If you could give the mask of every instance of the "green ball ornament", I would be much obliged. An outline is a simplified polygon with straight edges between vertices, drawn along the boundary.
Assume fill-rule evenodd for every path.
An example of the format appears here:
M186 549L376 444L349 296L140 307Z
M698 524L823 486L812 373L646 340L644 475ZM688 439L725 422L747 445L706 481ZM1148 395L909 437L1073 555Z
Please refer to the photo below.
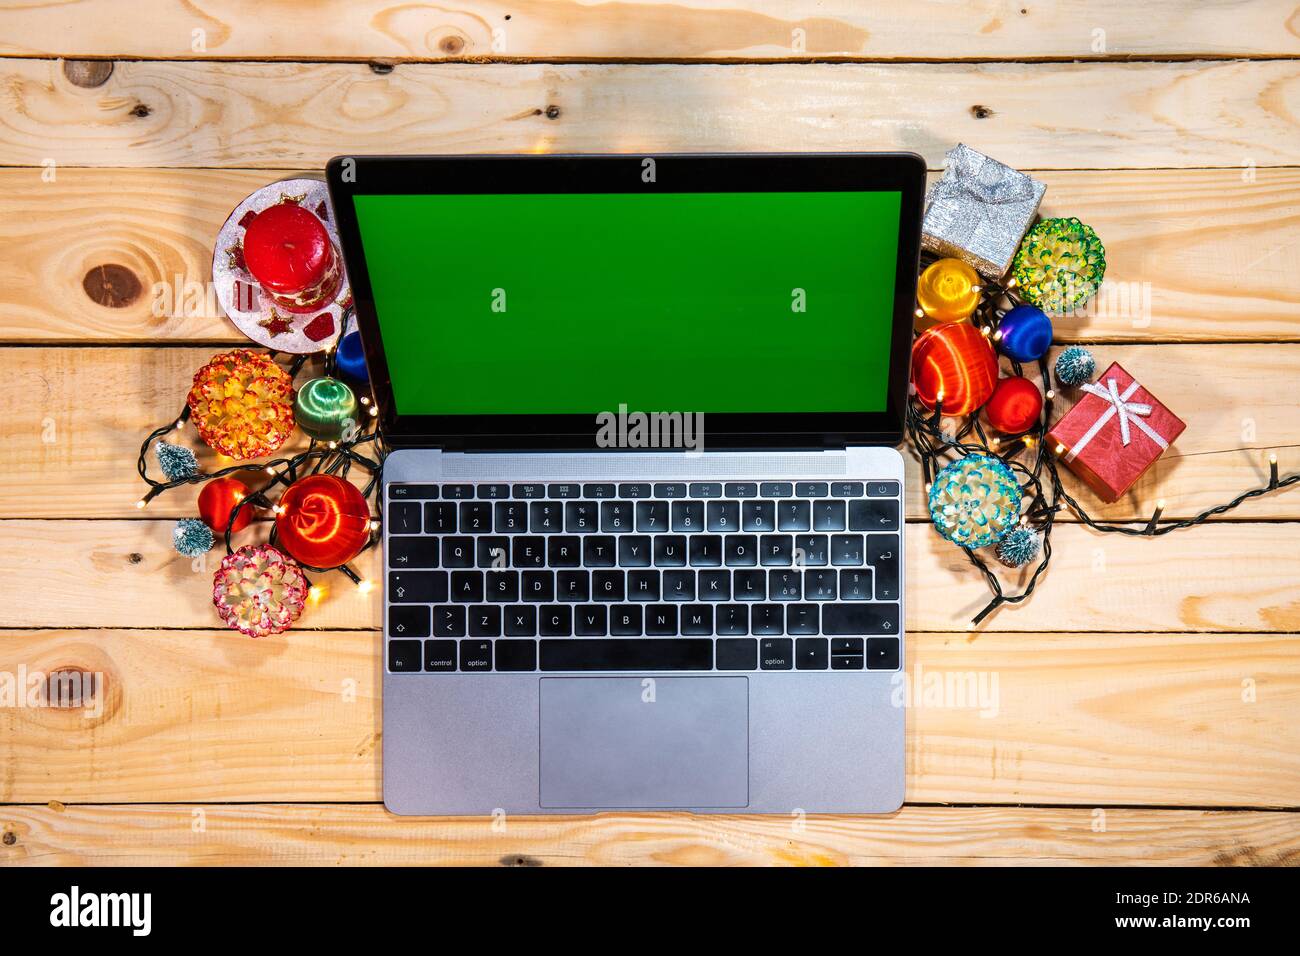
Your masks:
M322 441L338 441L357 428L358 421L356 397L348 385L336 378L322 377L307 381L298 391L294 407L295 420L302 431L312 438Z
M963 548L976 548L995 543L1019 522L1022 492L1013 472L1001 461L989 455L973 454L954 461L939 471L931 485L928 502L932 522L941 536Z
M1013 259L1012 274L1019 286L1018 293L1020 297L1049 313L1062 314L1080 307L1094 295L1101 283L1106 269L1105 249L1093 229L1076 218L1052 218L1039 221L1024 237Z

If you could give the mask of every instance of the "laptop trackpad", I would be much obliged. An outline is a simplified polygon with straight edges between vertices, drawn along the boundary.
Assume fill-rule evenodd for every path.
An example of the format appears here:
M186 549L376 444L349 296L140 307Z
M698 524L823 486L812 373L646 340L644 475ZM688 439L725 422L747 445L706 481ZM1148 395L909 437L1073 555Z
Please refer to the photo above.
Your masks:
M595 677L591 678L543 678L540 682L540 802L544 808L742 808L748 805L748 679L744 677Z

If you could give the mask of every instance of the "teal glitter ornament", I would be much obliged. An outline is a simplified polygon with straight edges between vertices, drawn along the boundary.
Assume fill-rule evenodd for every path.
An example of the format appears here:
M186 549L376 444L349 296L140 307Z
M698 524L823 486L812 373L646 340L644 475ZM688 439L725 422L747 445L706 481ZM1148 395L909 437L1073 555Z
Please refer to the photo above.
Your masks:
M1040 539L1037 533L1025 527L1015 527L998 541L995 549L998 560L1004 565L1011 568L1018 568L1027 565L1037 557L1040 549Z
M941 536L963 548L979 548L996 542L1019 522L1022 491L1012 471L1000 460L988 455L972 454L954 461L939 471L931 485L928 502L932 522Z
M1062 350L1055 363L1055 372L1058 383L1068 387L1076 387L1091 381L1096 371L1095 358L1087 349L1079 346L1072 346Z
M297 424L308 436L321 441L338 441L356 430L358 422L357 415L357 400L349 386L340 380L328 376L307 381L298 391L294 407L294 413Z
M202 520L195 518L183 518L178 521L173 532L173 541L176 551L185 557L194 558L205 554L212 549L215 543L214 533Z
M169 481L175 481L193 476L199 471L197 458L192 450L184 446L160 441L155 444L155 454L162 472Z

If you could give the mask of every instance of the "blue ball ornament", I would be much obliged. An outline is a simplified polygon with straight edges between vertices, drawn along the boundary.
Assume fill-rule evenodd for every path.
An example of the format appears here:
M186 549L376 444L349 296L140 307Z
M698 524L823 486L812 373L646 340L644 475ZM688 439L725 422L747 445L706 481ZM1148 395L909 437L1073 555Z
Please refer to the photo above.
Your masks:
M939 471L931 485L928 502L932 522L941 536L963 548L979 548L996 542L1019 523L1022 492L1013 472L999 459L988 455L972 454L954 461Z
M1096 370L1095 358L1087 349L1079 346L1072 346L1062 350L1055 363L1055 373L1058 381L1062 386L1076 387L1091 381Z
M1034 362L1047 353L1052 341L1053 331L1049 316L1036 306L1022 304L1008 311L1001 320L998 327L997 341L1001 352L1020 363Z
M996 545L996 553L998 560L1007 567L1018 568L1027 565L1037 557L1040 549L1039 535L1028 528L1018 527L1008 532Z
M336 360L338 371L347 378L358 383L364 383L368 381L368 374L360 334L357 330L344 335L336 349Z

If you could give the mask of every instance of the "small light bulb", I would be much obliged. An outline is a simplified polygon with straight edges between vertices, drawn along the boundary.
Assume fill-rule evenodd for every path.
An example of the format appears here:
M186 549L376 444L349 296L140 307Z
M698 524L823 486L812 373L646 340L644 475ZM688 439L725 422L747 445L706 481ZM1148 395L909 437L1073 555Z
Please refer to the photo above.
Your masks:
M942 402L945 396L945 391L941 388L937 391L936 402Z
M273 468L269 465L265 470L268 475L274 476L275 473Z
M369 397L364 395L360 397L360 403L363 405L369 405L370 401Z
M924 318L925 313L922 309L918 308L914 312L915 317L919 319Z
M983 291L982 286L978 285L971 285L970 291L976 293L980 293Z
M1013 276L1008 282L1006 286L1007 290L1014 288L1018 284L1017 280Z
M1002 337L1002 333L1000 329L997 332L993 333L993 339L996 341L1000 341Z
M1053 389L1048 389L1045 394L1046 399L1052 399L1056 396Z
M377 406L373 405L369 407L369 412L371 416L378 416L378 411Z
M372 589L373 585L371 581L367 579L363 579L358 584L358 590L363 594L369 593Z
M336 441L330 441L327 446L332 450L337 448L338 446Z
M372 520L370 523L369 527L371 531L375 531L379 529L380 525L378 521Z
M273 513L278 515L285 513L286 509L282 506L278 504L272 507Z
M1271 452L1268 457L1270 465L1277 463L1277 457L1276 453Z
M1156 509L1159 511L1163 511L1165 507L1166 503L1164 499L1158 499L1156 503Z
M139 499L134 506L138 509L142 509L146 507L146 501L143 499Z
M175 423L174 428L178 430L182 428L184 424L184 419L178 419Z
M990 328L987 326L981 326L980 330L982 335L986 337L990 336Z
M994 436L991 440L991 446L995 448L999 446L1001 442L1000 437Z
M319 586L313 585L309 590L308 595L311 602L316 603L320 600L323 595L323 589Z
M1059 455L1065 451L1065 445L1058 443L1055 447L1054 452Z

